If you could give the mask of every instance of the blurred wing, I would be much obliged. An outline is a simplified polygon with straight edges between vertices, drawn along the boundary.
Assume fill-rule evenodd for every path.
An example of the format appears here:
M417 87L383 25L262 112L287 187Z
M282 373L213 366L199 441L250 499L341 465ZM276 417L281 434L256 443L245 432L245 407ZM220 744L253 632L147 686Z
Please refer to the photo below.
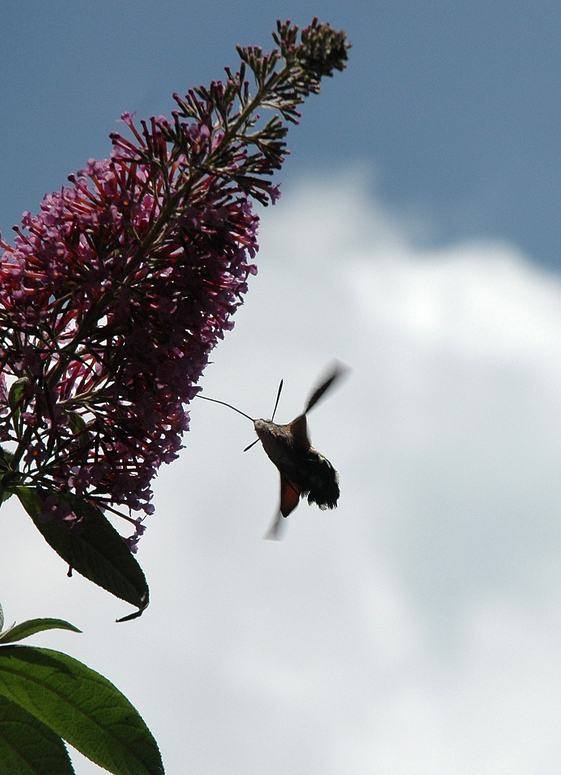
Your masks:
M299 502L301 490L299 486L290 481L281 473L281 498L280 511L283 517L286 517L295 509Z
M281 517L282 517L280 509L268 531L264 537L267 540L279 540L279 530L281 523Z
M281 517L286 517L295 509L298 504L300 497L301 488L291 482L281 473L281 501L279 510L269 530L265 536L265 539L272 540L280 540Z
M324 394L332 385L347 369L337 362L333 371L330 375L314 392L308 401L305 409L304 414L311 410Z

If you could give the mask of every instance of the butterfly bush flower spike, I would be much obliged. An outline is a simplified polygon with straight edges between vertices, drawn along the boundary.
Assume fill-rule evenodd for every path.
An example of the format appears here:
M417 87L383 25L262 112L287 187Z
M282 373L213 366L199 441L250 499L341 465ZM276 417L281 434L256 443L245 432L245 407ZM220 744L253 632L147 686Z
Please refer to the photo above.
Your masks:
M177 107L170 120L160 116L136 123L128 112L121 116L128 132L111 136L114 148L109 159L89 161L60 191L45 196L38 214L25 213L12 246L0 238L0 431L0 485L4 498L24 487L37 493L41 503L39 521L57 521L79 534L84 519L67 494L105 511L117 512L136 526L128 544L133 550L144 528L143 517L153 512L151 483L161 464L176 458L190 421L186 407L198 391L198 381L218 340L233 326L232 317L247 290L248 277L255 272L258 219L252 208L252 199L265 205L278 199L279 192L270 177L284 162L287 122L298 123L297 107L309 93L318 93L320 78L344 67L348 45L343 34L316 20L305 30L279 22L274 38L278 48L267 54L258 48L238 48L242 66L236 74L227 69L225 79L174 97ZM272 118L263 123L255 111L272 108Z

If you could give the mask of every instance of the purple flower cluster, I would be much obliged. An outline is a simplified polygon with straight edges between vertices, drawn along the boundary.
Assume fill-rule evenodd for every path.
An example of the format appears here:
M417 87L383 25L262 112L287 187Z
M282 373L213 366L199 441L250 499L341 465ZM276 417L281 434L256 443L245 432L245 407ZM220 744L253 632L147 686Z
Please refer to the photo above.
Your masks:
M226 79L190 90L184 98L174 95L177 106L171 122L161 116L135 126L130 113L122 116L134 140L111 134L114 147L110 160L92 161L60 191L44 197L39 215L25 213L13 247L0 238L0 436L0 499L15 491L24 503L42 503L30 512L46 522L54 520L80 531L84 501L117 513L136 524L136 533L127 541L132 549L143 531L142 515L153 512L151 482L161 464L175 459L190 420L186 408L199 389L195 386L218 339L233 325L231 318L247 289L248 275L257 271L250 261L255 255L257 222L249 201L273 203L280 194L269 178L283 163L289 123L298 123L298 107L310 94L319 92L321 79L345 67L349 45L344 33L314 19L306 29L278 21L273 37L278 47L268 54L258 47L236 47L242 64L235 74L226 67ZM273 117L262 123L256 111L262 107L273 110ZM142 513L135 518L120 512L119 507ZM252 76L257 91L251 93L248 76Z
M247 195L235 181L236 164L230 162L229 174L216 174L193 163L210 157L222 138L203 120L180 124L182 149L189 149L189 158L169 138L170 126L165 118L154 119L139 132L127 113L122 118L135 135L135 144L116 134L110 160L92 161L59 192L45 196L38 216L25 213L13 247L0 240L0 378L0 442L13 456L10 464L22 483L50 492L61 491L84 497L103 508L122 507L151 514L151 482L161 464L176 459L189 418L185 407L199 390L195 386L218 339L233 326L231 318L246 291L248 275L257 271L249 261L255 254L257 221ZM44 518L71 522L68 505L45 497ZM272 199L275 195L272 185L261 183ZM137 518L137 535L143 531ZM247 156L239 154L240 166Z

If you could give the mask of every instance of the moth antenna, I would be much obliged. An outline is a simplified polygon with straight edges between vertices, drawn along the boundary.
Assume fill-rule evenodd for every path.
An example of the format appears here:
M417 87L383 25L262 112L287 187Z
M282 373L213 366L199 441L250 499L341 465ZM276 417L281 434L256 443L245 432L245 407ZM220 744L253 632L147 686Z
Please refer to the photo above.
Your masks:
M240 414L248 419L252 422L255 422L254 418L251 417L247 414L230 404L219 400L204 396L200 394L196 394L196 397L205 400L223 405L231 409Z
M272 415L270 422L272 423L278 406L279 401L283 386L283 379L281 379L278 390L274 407ZM256 444L259 442L259 438L255 440L242 451L245 452L252 448Z
M283 379L281 379L278 390L271 419L270 421L273 422L274 418L278 405L283 386Z

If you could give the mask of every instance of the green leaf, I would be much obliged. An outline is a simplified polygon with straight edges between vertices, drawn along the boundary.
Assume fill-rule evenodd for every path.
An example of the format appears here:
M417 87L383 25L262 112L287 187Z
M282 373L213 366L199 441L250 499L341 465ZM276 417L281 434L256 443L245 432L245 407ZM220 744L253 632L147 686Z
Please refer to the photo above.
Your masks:
M15 642L41 631L49 629L65 629L80 633L81 631L73 625L63 620L50 618L40 618L27 621L12 627L0 633L0 643L4 644Z
M124 695L105 678L68 655L52 650L18 645L0 647L0 693L35 717L92 761L115 775L162 775L164 770L157 744L141 717Z
M88 445L89 441L89 437L86 431L87 426L85 421L81 415L75 412L67 412L70 427L75 436L77 437L79 446L84 447Z
M62 739L34 716L18 705L0 694L0 772L4 775L69 775L75 775L67 750Z
M71 494L41 491L21 486L15 489L16 494L37 528L49 544L63 559L73 569L117 597L126 601L137 607L138 611L118 621L124 621L137 617L142 613L149 603L149 590L143 571L118 532L106 518L100 510L85 500ZM42 497L52 495L69 504L76 515L82 518L80 527L81 532L71 530L55 519L45 522L40 519L42 508Z
M0 446L0 470L3 471L8 470L11 462L14 456L14 454L5 448Z
M12 493L7 487L13 482L14 473L11 469L10 465L14 455L8 450L0 446L0 505L9 498L11 497Z
M8 402L11 410L15 413L20 412L20 407L26 392L30 385L28 377L23 377L14 381L10 389L8 397Z

